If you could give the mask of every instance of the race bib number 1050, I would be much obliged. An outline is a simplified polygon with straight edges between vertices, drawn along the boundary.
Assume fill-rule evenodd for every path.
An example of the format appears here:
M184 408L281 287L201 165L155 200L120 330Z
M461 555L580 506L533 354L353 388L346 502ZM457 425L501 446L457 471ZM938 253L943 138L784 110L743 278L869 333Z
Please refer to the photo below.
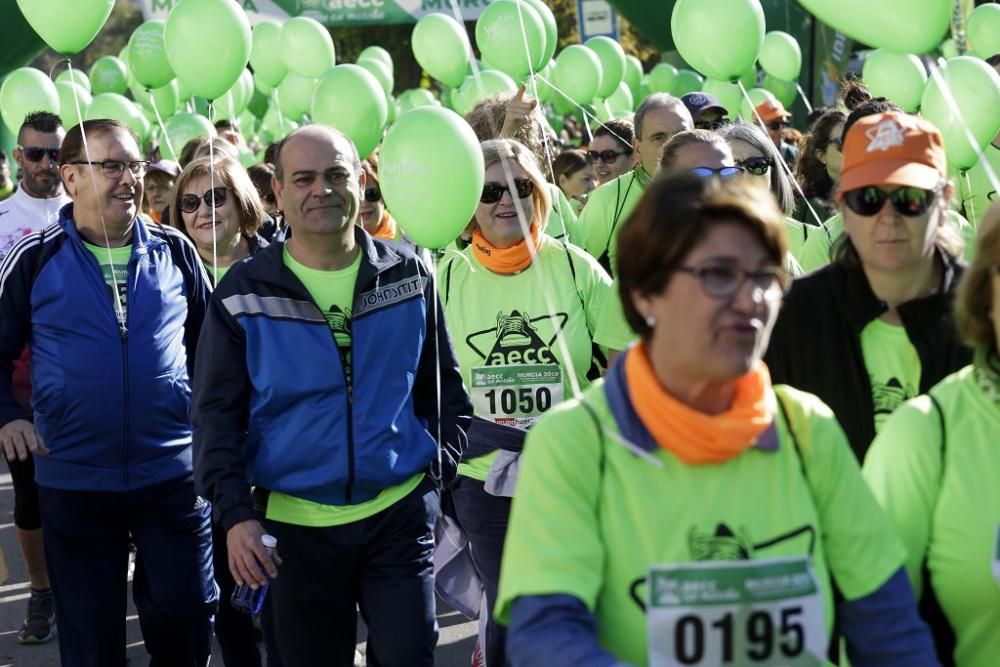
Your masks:
M471 391L475 413L481 417L503 425L527 430L546 411L564 400L562 368L554 364L485 366L472 368Z
M652 567L649 578L648 630L650 667L711 666L724 665L809 666L825 664L827 641L821 594L809 562L805 557L743 561L714 561Z

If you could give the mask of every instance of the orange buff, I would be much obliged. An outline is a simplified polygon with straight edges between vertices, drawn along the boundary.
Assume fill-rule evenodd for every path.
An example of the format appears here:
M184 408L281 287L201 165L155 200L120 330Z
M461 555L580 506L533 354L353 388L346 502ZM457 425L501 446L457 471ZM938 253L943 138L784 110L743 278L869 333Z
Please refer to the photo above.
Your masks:
M647 353L646 342L641 342L627 352L624 371L630 400L639 418L658 444L688 464L703 464L723 462L733 458L755 444L757 438L772 424L774 412L770 390L771 384L769 373L764 363L760 361L750 372L739 378L732 404L726 412L716 415L702 413L684 404L665 391L655 373Z
M526 240L522 240L509 248L503 249L496 248L487 241L476 225L473 234L471 247L477 260L491 271L498 274L509 275L517 273L527 268L532 263L532 255ZM536 250L540 247L541 232L537 224L532 223L530 230Z
M396 239L397 225L394 219L389 214L388 210L385 210L380 221L377 230L371 235L375 238L392 241Z
M160 223L162 215L161 213L154 210L151 210L148 214L151 220L156 223Z

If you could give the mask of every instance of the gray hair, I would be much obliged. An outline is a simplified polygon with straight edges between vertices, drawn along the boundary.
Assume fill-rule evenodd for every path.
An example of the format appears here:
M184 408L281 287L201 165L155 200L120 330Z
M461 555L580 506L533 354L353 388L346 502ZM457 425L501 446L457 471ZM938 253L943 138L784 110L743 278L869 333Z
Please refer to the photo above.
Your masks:
M666 107L673 108L676 112L687 120L689 129L693 129L693 120L689 111L680 99L672 96L666 93L653 93L646 97L640 105L635 111L633 123L635 131L635 136L638 140L642 138L642 128L646 115L653 110Z
M741 120L733 124L719 129L718 133L729 142L733 140L740 140L745 142L774 162L774 166L770 171L770 188L777 201L778 205L786 216L791 214L795 207L794 192L794 186L791 180L780 164L782 159L774 144L758 125L745 122Z

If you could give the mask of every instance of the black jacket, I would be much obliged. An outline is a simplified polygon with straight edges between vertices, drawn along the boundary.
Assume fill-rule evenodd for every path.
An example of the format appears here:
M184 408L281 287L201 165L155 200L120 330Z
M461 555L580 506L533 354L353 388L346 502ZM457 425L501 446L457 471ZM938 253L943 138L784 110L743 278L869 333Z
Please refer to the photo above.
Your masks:
M775 384L787 384L816 395L831 407L844 430L860 462L875 436L873 394L861 347L861 334L865 326L885 312L888 306L875 296L861 267L834 263L794 281L777 321L765 359ZM941 287L936 294L906 302L898 308L908 337L916 350L921 363L920 392L924 393L946 376L971 362L972 351L960 343L954 324L952 310L953 297L963 266L959 261L939 254L944 269Z

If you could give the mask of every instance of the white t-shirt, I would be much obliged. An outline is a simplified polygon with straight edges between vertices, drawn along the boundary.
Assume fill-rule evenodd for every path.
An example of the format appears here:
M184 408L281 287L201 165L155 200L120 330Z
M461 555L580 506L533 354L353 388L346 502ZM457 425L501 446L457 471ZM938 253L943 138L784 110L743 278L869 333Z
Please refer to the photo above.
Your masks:
M63 193L51 198L43 199L29 196L19 182L18 188L10 197L0 203L0 260L4 257L15 244L24 236L40 230L58 220L60 209L72 200Z

